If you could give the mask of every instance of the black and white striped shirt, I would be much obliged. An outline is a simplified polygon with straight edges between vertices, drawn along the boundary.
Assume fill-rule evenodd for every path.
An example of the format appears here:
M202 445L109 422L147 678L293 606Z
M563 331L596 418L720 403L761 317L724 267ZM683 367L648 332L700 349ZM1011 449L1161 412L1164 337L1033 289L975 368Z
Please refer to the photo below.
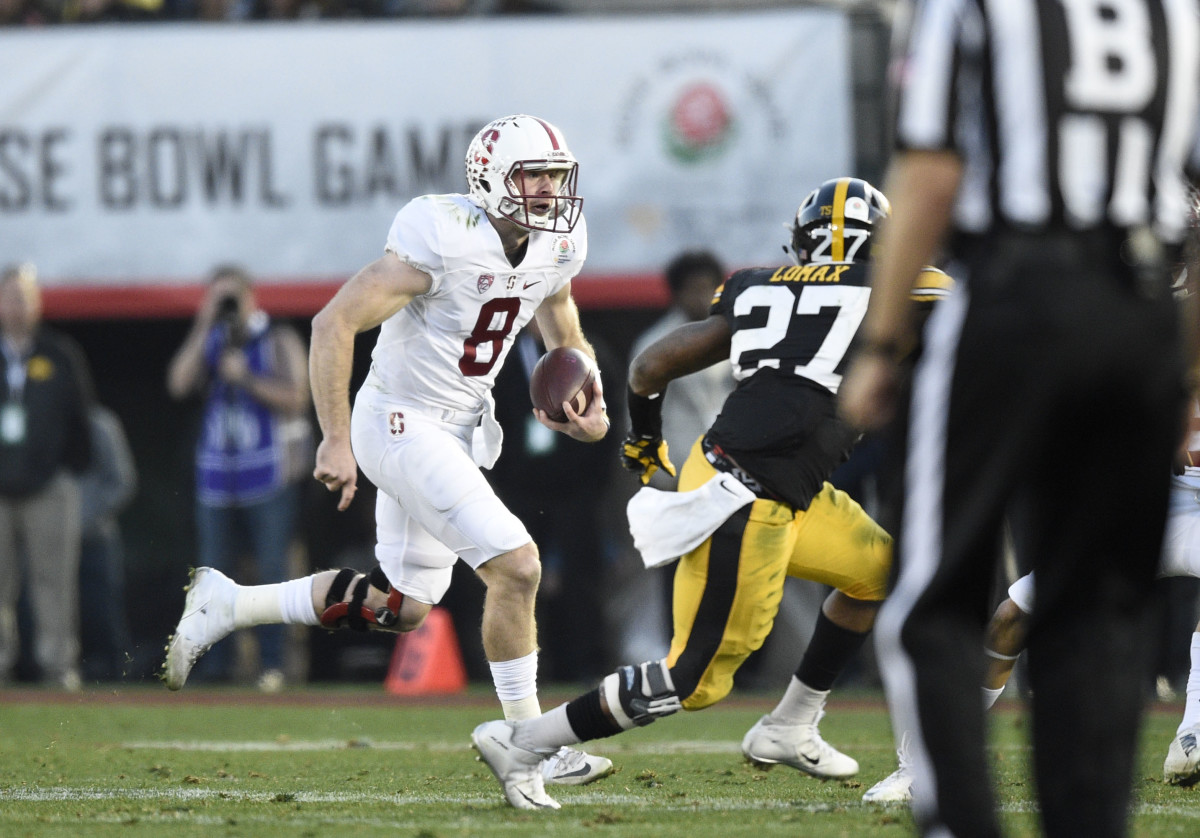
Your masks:
M902 19L892 70L896 89L895 140L900 149L956 150L965 165L953 220L960 233L984 233L1001 227L1032 231L1152 226L1166 242L1183 239L1191 200L1185 173L1200 173L1200 7L1195 0L917 0Z

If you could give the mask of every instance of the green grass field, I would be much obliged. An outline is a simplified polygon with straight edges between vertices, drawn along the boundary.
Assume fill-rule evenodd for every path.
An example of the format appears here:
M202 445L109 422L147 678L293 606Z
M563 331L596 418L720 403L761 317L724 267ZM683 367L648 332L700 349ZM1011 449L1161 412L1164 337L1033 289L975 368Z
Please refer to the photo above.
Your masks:
M742 761L740 736L773 703L770 697L737 699L699 713L683 714L590 746L618 764L617 774L592 786L551 790L564 807L558 812L521 813L507 806L491 774L469 746L469 732L479 722L496 717L498 706L483 687L447 700L398 700L375 688L298 689L275 699L237 690L189 689L177 694L149 686L93 691L71 696L33 690L0 692L0 836L333 836L637 836L645 838L712 836L904 836L913 832L906 808L868 806L860 801L863 790L895 768L885 707L877 694L837 695L821 727L826 738L861 761L862 773L852 782L820 782L782 766L765 773ZM1161 783L1161 762L1178 720L1178 705L1157 705L1149 715L1136 785L1135 836L1194 836L1200 833L1200 787L1182 790ZM1037 835L1022 711L1018 703L1002 702L994 716L994 758L1007 835ZM546 707L571 696L543 695Z

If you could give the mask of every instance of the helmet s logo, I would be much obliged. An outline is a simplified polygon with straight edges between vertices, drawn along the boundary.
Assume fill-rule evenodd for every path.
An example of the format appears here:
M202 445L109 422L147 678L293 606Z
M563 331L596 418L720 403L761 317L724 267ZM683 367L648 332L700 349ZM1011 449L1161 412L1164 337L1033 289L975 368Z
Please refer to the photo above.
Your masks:
M490 129L483 134L481 138L481 143L488 154L494 154L494 145L501 135L497 129ZM485 159L482 163L487 164Z
M487 292L492 285L495 279L494 274L488 273L484 273L479 276L477 280L477 291L482 294Z
M398 437L402 435L405 427L404 422L404 413L397 411L388 414L388 422L389 432L392 437Z

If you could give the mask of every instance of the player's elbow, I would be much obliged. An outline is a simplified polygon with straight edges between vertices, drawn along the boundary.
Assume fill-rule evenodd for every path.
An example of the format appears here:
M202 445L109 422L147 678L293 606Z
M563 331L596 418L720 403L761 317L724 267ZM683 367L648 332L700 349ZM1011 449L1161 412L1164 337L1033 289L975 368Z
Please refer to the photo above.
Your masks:
M643 352L633 359L630 365L628 377L628 386L635 393L642 396L649 396L659 392L669 383L669 379L665 374L661 364L649 353Z
M311 322L311 343L315 346L323 345L327 346L336 341L343 335L347 333L348 329L344 319L336 309L326 306L314 316ZM349 330L351 334L354 330Z
M671 381L672 377L671 367L665 355L653 352L648 349L629 362L629 389L641 396L651 396L657 393L661 393Z
M327 333L330 329L333 316L327 307L320 310L313 318L311 322L311 333L314 340L317 335Z

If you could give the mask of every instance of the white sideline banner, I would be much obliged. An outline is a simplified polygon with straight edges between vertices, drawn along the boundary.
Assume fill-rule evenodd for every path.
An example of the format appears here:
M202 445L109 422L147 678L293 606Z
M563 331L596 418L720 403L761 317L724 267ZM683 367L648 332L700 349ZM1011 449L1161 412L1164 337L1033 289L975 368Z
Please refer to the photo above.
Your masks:
M469 138L492 117L526 111L559 125L580 162L579 186L590 231L588 274L655 274L683 247L712 247L731 267L778 262L787 222L803 196L823 179L849 173L854 159L848 21L836 10L806 9L756 13L217 25L169 24L2 30L0 42L0 263L33 260L47 286L66 289L196 283L217 263L239 262L265 282L315 282L346 275L380 255L393 214L410 198L427 192L464 192L463 158Z

